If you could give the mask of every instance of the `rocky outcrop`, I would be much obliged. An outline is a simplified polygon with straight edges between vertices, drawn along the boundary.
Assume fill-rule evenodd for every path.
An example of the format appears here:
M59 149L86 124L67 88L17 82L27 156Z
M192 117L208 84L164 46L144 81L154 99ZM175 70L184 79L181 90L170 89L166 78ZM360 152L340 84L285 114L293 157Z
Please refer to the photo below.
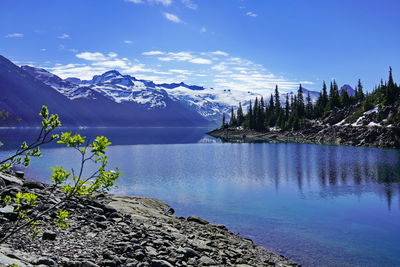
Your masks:
M69 221L70 227L66 229L57 229L52 222L51 214L43 216L43 220L49 224L39 226L42 234L37 238L31 238L31 229L25 229L0 246L0 266L16 264L20 266L30 266L34 265L51 266L158 266L166 267L177 266L298 266L281 256L266 250L256 245L251 241L229 231L222 225L214 225L201 218L193 216L186 218L172 216L173 211L168 205L161 201L153 198L99 194L93 199L74 198L67 202L65 207L69 212L70 216ZM0 181L4 181L0 192L2 196L13 195L18 191L36 193L40 199L45 199L49 196L51 189L50 185L25 181L10 174L0 173ZM0 211L0 236L4 236L9 230L16 218L7 216ZM62 198L63 194L62 190L56 189L53 194L52 199ZM13 212L11 208L3 212Z
M375 127L359 126L355 127L350 125L342 126L334 126L310 125L303 129L295 131L258 132L250 130L233 128L219 129L209 132L208 134L215 137L218 137L227 142L298 142L305 143L328 144L340 145L365 146L387 148L400 148L400 128L394 127Z

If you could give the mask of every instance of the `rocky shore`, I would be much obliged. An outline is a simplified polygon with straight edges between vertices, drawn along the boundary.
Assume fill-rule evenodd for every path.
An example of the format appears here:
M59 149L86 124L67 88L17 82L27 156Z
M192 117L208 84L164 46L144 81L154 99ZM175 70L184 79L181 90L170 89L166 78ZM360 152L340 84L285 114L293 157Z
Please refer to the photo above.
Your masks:
M153 198L99 194L93 199L74 198L67 202L65 209L69 211L70 216L68 220L69 228L59 230L52 222L51 214L41 218L49 224L39 226L41 232L40 237L31 238L31 229L25 229L0 246L0 266L69 266L73 267L110 266L152 266L156 267L185 266L236 266L240 267L257 266L299 266L282 256L266 250L256 245L250 240L241 237L229 231L225 226L212 224L201 218L194 216L186 218L173 216L174 210L162 201ZM30 181L17 177L12 174L0 173L0 193L3 197L7 195L14 196L18 191L35 193L42 199L47 199L50 193L51 186L34 181ZM0 209L0 236L4 236L9 231L17 215L9 205ZM51 199L63 198L63 192L57 188Z
M208 133L209 135L220 138L226 142L276 142L297 142L304 143L327 144L339 145L364 146L386 148L400 148L400 129L396 127L381 127L359 126L355 127L350 125L344 126L332 126L310 125L303 129L295 131L277 131L259 132L247 129L235 128L216 129Z

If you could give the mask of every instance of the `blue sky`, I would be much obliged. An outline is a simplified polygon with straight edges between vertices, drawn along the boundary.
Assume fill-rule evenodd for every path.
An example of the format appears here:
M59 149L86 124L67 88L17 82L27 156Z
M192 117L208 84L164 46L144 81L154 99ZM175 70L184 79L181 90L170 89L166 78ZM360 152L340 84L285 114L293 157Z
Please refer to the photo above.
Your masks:
M320 91L322 80L329 81L335 77L339 84L347 83L353 86L360 77L368 90L382 79L386 79L389 64L394 68L395 79L400 71L400 22L399 18L400 1L394 0L345 0L326 1L321 0L106 0L0 0L0 54L18 63L43 67L65 78L69 76L87 78L110 69L116 69L139 78L154 80L158 82L185 82L209 87L248 90L271 90L277 83L284 91L295 89L300 81L307 88Z

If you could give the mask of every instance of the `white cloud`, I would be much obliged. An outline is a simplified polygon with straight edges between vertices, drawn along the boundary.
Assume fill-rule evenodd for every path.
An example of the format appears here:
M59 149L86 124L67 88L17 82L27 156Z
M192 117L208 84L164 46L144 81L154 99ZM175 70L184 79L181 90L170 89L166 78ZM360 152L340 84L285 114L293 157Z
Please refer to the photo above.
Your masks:
M181 74L186 75L190 75L193 73L189 71L188 70L178 69L170 69L169 72Z
M117 68L126 69L124 68L129 68L129 66L126 61L120 60L116 59L118 60L108 60L104 61L96 62L91 65L96 66L98 66L108 68L113 68L113 69Z
M171 0L147 0L146 2L150 3L161 4L165 6L167 6L171 5L173 1ZM125 0L125 2L130 2L136 4L142 4L146 1L142 0Z
M200 32L203 33L207 32L207 28L203 26L202 28L201 26Z
M214 55L225 56L229 56L229 54L225 52L221 51L217 50L219 51L210 52L210 54Z
M195 10L198 8L197 4L196 4L191 0L181 0L182 3L188 8Z
M181 22L180 18L173 14L165 12L164 15L166 19L171 21L175 23L179 23Z
M47 49L46 48L42 48L42 49L39 50L43 52L47 51Z
M143 3L143 1L141 0L126 0L124 1L129 2L137 4Z
M155 55L160 55L164 54L163 52L159 51L149 51L147 52L143 52L142 55L150 56Z
M141 63L138 59L130 59L120 56L115 53L88 52L80 53L76 55L79 58L87 60L87 62L82 64L54 65L54 67L49 69L63 78L75 76L79 78L90 79L95 75L101 74L111 69L115 69L119 71L123 74L128 74L141 79L151 80L157 83L170 82L177 82L184 81L193 84L202 85L219 89L231 89L240 91L247 95L247 91L251 91L266 96L273 92L275 85L278 85L280 92L285 93L297 90L300 80L290 80L282 76L274 74L263 66L245 58L231 56L223 51L217 50L210 52L201 52L181 51L177 52L157 51L148 51L142 53L142 57L146 57L146 61L151 62L146 64ZM313 83L309 81L300 81L305 85L312 85Z
M258 15L254 13L249 11L250 12L248 12L244 15L252 17L257 17Z
M75 77L77 77L81 79L91 79L93 76L104 72L108 70L105 68L99 67L95 67L84 64L68 64L66 65L57 65L54 67L48 68L51 72L58 76L62 78Z
M218 64L213 66L211 69L219 71L222 71L226 69L228 67L223 63L225 62L222 62Z
M197 64L212 64L213 62L211 60L202 58L194 58L189 61L189 62Z
M20 33L10 33L12 34L8 34L4 37L7 38L23 38L24 36L24 34Z
M172 61L175 59L168 57L159 57L158 59L161 61Z
M168 6L172 4L172 0L148 0L151 2L159 3L165 5L163 6Z
M130 40L124 40L124 43L127 44L131 44L134 42Z
M108 58L103 54L99 52L81 52L83 53L76 54L76 57L90 61L96 61L107 60Z
M65 34L61 34L63 35L57 37L57 38L62 39L70 39L70 35L63 33Z
M169 53L158 51L151 51L142 53L144 55L149 55L147 56L156 55L163 55L162 57L158 57L158 60L166 62L171 61L179 61L188 62L196 64L212 64L213 62L211 59L203 58L193 55L193 53L184 51L180 52L167 52Z

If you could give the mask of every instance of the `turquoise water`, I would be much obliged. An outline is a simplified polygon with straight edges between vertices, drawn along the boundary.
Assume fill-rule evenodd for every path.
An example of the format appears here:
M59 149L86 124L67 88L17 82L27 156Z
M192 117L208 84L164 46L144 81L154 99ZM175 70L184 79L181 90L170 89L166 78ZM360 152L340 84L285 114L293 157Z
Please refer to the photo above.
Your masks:
M158 197L173 206L178 216L199 215L214 223L220 223L263 246L286 256L306 266L400 266L400 183L400 150L300 144L236 144L222 143L215 139L204 135L205 129L171 129L157 128L149 129L134 128L130 129L93 129L81 130L87 137L102 134L109 136L114 143L109 152L111 166L119 167L124 176L119 181L114 193ZM75 152L59 146L42 148L45 157L39 160L34 160L32 166L26 170L27 176L44 181L50 176L50 166L59 165L69 168L78 163ZM28 130L0 130L0 138L6 145L1 148L0 155L5 155L22 140L33 137Z

